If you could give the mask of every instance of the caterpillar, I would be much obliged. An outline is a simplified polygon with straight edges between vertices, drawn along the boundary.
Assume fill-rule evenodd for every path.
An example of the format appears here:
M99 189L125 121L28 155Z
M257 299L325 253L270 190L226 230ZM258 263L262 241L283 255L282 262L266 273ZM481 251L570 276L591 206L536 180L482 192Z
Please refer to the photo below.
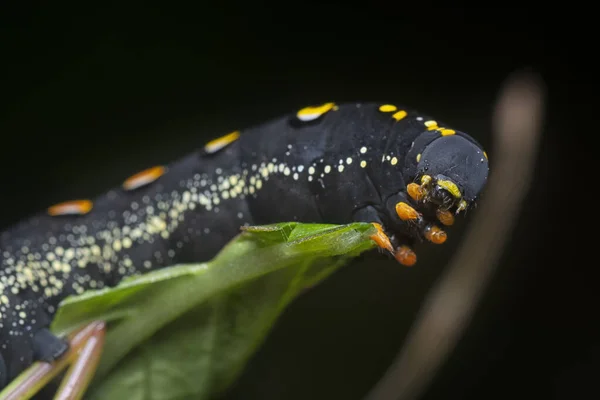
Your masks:
M53 361L65 351L66 343L47 330L60 301L69 295L115 285L123 278L174 264L209 260L239 232L241 226L291 221L332 223L369 222L378 228L373 240L402 264L411 267L416 261L414 242L425 240L439 245L446 240L446 232L440 226L451 226L456 214L474 205L484 187L488 176L488 158L481 146L471 137L416 111L390 104L367 103L353 104L327 103L308 107L253 128L233 132L214 140L174 163L152 167L127 178L121 185L92 200L80 199L57 204L7 229L0 237L0 389L36 360Z

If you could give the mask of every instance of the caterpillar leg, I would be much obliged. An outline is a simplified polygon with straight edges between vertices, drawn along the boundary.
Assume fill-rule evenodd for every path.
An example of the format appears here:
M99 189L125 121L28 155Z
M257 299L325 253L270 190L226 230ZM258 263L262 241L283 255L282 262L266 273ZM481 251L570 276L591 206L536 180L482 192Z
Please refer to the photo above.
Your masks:
M383 222L382 221L377 210L372 206L367 206L360 209L355 213L354 218L355 221L360 222L370 223L376 227L376 233L371 236L371 238L380 248L388 251L393 254L394 250L389 237L385 231Z
M411 203L403 193L399 193L390 197L386 202L386 206L388 213L392 218L394 225L397 225L400 230L411 234L415 234L435 244L441 244L445 242L447 238L447 233L434 223L427 217L413 207ZM438 219L443 219L446 225L450 225L455 221L445 214L438 215Z
M377 230L375 234L371 238L379 247L389 252L397 261L406 266L413 266L416 262L416 255L408 243L408 240L403 240L396 234L389 235L387 234L382 221L377 210L372 206L368 206L358 210L354 215L354 219L359 222L365 222L373 224Z
M397 261L401 264L405 266L412 266L416 263L417 259L416 254L412 248L412 243L415 241L406 237L402 237L398 234L393 234L391 240L393 245L396 250L394 256Z
M63 371L67 369L54 398L56 400L75 400L81 399L91 380L98 364L104 342L105 324L99 320L87 325L78 331L70 335L66 342L57 338L48 331L43 331L34 343L34 352L49 357L50 361L46 361L42 358L27 369L16 378L0 393L0 400L26 400L31 398L42 388ZM51 359L52 355L56 354L58 348L60 354L56 359ZM43 349L43 344L50 345ZM68 349L64 348L68 342ZM58 345L61 341L63 346Z
M376 230L377 230L375 234L370 237L379 247L392 253L395 251L388 236L385 232L383 227L381 223L375 222L370 222L375 226Z
M52 363L68 351L69 347L68 342L63 339L59 338L53 334L46 328L42 328L33 336L33 344L34 358L40 361L44 361L48 363Z
M372 238L379 247L388 251L395 257L397 261L406 266L411 266L416 263L417 257L412 247L415 239L425 239L434 244L443 244L447 239L447 234L434 222L436 217L443 225L452 225L455 217L449 212L440 209L433 213L425 211L418 211L412 204L415 200L410 198L403 192L388 197L383 215L374 206L367 206L360 209L354 214L354 220L362 222L370 222L378 229ZM387 221L384 226L382 219ZM392 231L392 235L387 233Z

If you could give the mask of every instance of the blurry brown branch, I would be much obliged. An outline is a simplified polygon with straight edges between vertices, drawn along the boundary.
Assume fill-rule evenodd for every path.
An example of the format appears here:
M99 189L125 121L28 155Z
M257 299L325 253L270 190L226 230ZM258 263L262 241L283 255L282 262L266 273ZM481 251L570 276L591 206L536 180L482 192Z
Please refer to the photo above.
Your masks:
M528 190L535 161L543 116L543 86L538 77L530 73L521 72L510 77L503 88L495 109L493 131L495 153L490 156L491 172L485 195L463 243L444 274L425 300L419 315L395 361L368 396L366 400L413 400L420 396L432 379L439 367L454 348L463 331L467 326L480 297L495 268L507 238L517 219L520 206Z

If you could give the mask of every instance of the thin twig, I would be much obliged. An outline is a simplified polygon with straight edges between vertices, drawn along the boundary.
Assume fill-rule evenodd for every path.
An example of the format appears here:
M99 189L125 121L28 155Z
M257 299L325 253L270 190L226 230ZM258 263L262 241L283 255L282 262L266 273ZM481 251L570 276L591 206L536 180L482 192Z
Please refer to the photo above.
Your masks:
M418 317L395 361L375 387L367 396L367 400L414 400L421 396L439 367L454 348L463 331L467 326L480 297L495 268L509 233L518 217L520 205L526 194L530 182L539 140L543 114L543 85L535 74L520 72L510 77L503 89L495 109L494 128L495 154L491 156L491 174L483 201L477 212L464 241L445 273L426 299Z

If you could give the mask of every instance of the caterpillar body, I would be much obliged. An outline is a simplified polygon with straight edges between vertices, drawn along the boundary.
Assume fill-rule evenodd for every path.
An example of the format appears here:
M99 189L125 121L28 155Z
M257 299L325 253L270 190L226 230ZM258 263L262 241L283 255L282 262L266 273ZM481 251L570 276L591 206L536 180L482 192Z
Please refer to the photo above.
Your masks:
M198 262L210 259L247 224L255 225L287 221L337 223L360 221L374 223L380 231L372 238L405 265L412 265L417 259L411 248L415 240L444 241L445 233L437 224L451 225L455 214L471 206L484 187L488 174L488 158L479 144L469 136L416 111L389 104L325 104L306 108L256 127L227 134L169 165L152 167L128 178L121 185L92 200L81 199L55 205L7 229L0 237L0 389L34 361L41 359L50 361L63 351L61 344L47 329L61 300L70 295L117 284L122 278L178 263Z

